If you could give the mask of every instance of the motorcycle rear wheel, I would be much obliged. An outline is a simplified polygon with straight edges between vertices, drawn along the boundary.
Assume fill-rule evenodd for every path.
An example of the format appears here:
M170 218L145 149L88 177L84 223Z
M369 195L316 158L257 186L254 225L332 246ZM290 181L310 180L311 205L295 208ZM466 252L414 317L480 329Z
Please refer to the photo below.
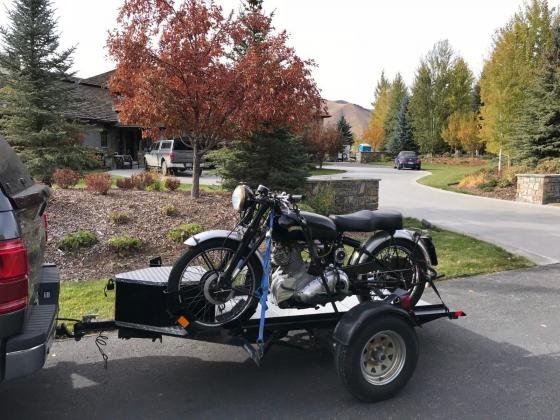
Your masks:
M179 306L190 313L189 322L200 329L209 329L225 327L248 319L254 314L259 300L257 291L260 286L263 269L259 260L255 254L248 260L241 271L232 280L230 288L222 288L218 283L219 275L225 270L229 261L236 251L239 243L231 239L210 239L190 248L177 261L171 271L168 282L168 292L172 294L178 292Z
M412 305L416 305L420 299L425 288L425 281L422 266L425 262L418 249L418 245L413 242L399 238L393 238L384 242L371 252L371 256L361 262L377 261L378 269L385 276L391 276L399 278L399 285L395 287L382 287L386 294L393 292L397 287L408 291L410 295ZM371 290L366 290L357 297L362 302L378 299L377 295Z

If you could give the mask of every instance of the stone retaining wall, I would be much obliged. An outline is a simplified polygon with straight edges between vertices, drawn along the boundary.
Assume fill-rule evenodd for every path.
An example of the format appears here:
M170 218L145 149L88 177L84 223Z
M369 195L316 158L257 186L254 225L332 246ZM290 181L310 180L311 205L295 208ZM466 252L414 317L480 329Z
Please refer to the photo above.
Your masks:
M305 189L306 201L312 204L314 198L323 199L330 200L331 212L340 214L352 212L365 209L374 210L378 209L379 197L379 179L370 179L346 178L344 179L322 180L308 180Z
M560 202L560 175L532 174L517 174L517 201L520 201L539 204L544 204Z

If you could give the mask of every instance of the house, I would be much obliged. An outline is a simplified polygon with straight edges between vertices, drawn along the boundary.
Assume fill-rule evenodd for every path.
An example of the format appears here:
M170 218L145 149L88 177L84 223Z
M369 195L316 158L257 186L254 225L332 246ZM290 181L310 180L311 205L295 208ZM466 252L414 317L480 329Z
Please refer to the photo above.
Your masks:
M103 151L105 163L109 167L112 163L113 154L127 154L132 156L134 160L142 162L145 144L145 140L142 139L140 127L138 126L121 124L110 93L106 86L113 71L109 71L95 76L83 79L73 78L66 82L75 84L75 94L78 100L75 109L72 113L71 117L79 119L89 127L85 134L84 145L90 147L99 149Z

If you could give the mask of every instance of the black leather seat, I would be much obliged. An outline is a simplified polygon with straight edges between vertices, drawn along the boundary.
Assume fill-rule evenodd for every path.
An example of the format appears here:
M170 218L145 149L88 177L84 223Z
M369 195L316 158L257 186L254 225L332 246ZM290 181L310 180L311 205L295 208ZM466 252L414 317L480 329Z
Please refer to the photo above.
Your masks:
M368 232L382 230L393 234L396 230L402 229L403 225L403 221L402 214L398 212L386 211L378 211L362 210L350 214L340 215L334 215L328 216L333 220L339 231L344 232Z

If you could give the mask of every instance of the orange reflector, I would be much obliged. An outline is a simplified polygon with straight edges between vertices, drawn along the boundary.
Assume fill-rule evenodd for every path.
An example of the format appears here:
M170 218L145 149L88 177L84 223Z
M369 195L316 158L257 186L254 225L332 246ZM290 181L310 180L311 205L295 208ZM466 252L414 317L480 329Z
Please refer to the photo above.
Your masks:
M181 327L186 328L187 328L190 323L184 316L180 316L177 320L177 322Z

